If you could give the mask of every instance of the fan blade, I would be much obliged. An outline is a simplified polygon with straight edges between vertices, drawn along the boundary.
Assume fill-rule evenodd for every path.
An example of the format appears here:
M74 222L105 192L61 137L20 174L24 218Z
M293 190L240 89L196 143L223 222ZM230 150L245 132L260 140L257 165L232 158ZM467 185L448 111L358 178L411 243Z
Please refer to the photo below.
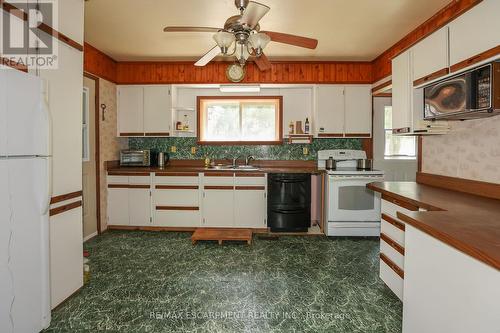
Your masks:
M217 32L223 29L218 28L206 27L201 27L181 26L166 26L163 31L166 32Z
M218 55L220 54L220 49L217 45L210 50L201 58L195 63L195 66L204 66L210 62L212 60Z
M267 6L253 1L250 1L248 5L244 11L240 22L247 25L253 29L258 23L267 13L271 8Z
M269 60L265 54L261 54L261 56L254 59L254 61L258 67L260 71L265 71L271 69L271 64Z
M305 48L314 49L318 46L318 40L300 36L282 33L267 31L260 31L266 34L270 37L272 41L297 46Z

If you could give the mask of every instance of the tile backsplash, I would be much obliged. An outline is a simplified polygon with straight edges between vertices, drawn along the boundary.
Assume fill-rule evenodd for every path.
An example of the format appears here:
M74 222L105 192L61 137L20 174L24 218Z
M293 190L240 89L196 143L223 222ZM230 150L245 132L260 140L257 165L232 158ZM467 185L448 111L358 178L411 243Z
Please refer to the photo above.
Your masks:
M224 159L241 156L253 155L256 159L275 160L316 160L318 151L329 149L362 149L362 139L314 139L312 144L291 144L285 143L281 145L257 145L227 146L197 145L196 138L188 137L169 138L129 138L129 149L149 149L153 151L164 151L169 153L172 159L202 159L207 156L212 159ZM304 156L303 148L308 148L308 154ZM192 147L197 148L194 155L191 151ZM176 147L176 152L171 152L171 147Z

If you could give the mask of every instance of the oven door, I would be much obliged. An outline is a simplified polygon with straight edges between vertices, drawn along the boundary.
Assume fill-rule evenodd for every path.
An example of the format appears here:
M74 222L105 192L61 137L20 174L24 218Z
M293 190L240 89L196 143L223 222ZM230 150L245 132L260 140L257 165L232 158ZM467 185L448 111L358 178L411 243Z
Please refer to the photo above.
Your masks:
M380 221L380 197L373 191L366 187L367 184L376 181L380 181L384 177L349 176L351 177L333 176L329 176L329 184L328 221L333 222Z

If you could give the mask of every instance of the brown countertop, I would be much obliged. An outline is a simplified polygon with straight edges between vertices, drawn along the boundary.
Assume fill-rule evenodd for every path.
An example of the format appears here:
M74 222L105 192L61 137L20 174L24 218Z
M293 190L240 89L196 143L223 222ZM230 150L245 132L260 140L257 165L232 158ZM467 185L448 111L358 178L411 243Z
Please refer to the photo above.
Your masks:
M260 169L258 170L226 170L208 169L204 167L202 162L196 161L187 161L183 162L179 160L172 162L170 165L162 169L155 167L127 167L121 166L115 161L107 162L106 169L109 173L185 173L211 173L209 172L242 174L247 173L302 173L319 174L325 171L317 168L314 161L260 161L254 165Z
M495 268L500 271L500 200L492 199L412 182L376 182L368 185L369 188L382 194L411 204L430 211L426 212L412 212L408 214L398 213L398 217L403 221L445 243Z

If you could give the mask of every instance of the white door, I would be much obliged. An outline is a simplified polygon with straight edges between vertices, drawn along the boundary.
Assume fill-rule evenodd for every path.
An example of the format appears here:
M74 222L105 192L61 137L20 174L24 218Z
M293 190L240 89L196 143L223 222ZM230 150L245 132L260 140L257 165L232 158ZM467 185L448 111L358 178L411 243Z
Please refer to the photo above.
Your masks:
M372 106L371 87L369 86L354 85L345 87L345 133L353 135L363 134L359 136L371 135L372 129Z
M10 332L11 330L9 314L13 296L12 290L13 286L13 282L8 269L10 228L11 228L10 215L10 200L9 187L8 164L7 160L0 157L0 240L0 281L3 281L0 285L0 331L5 332ZM0 81L2 74L0 69ZM0 118L0 126L2 125Z
M130 225L135 226L149 226L151 223L150 219L151 217L151 198L150 191L149 187L147 188L129 188L128 191L129 223Z
M350 222L359 221L380 221L380 199L374 193L374 192L366 187L367 184L378 180L375 178L367 177L345 178L341 177L329 176L328 221Z
M233 226L234 218L233 203L234 205L234 192L232 189L224 190L211 190L204 189L203 208L203 226L209 227L229 227Z
M317 91L317 114L315 127L318 134L324 133L329 134L344 134L344 128L345 117L344 106L345 106L344 99L344 86L327 85L325 86L318 86Z
M266 203L265 190L235 190L235 197L234 207L235 213L235 221L234 225L237 227L258 228L266 228L266 218L267 214L266 209Z
M108 225L129 225L129 193L127 188L108 188Z
M146 86L144 89L144 132L159 135L170 135L172 119L172 114L170 96L170 86Z
M393 110L392 114L393 116L392 123L394 129L412 127L412 115L410 94L412 87L410 67L410 51L406 51L393 59L392 62L392 102Z
M118 86L118 135L143 135L144 131L144 89L140 86Z
M42 99L42 79L16 70L2 70L2 75L6 75L6 91L5 98L8 100L6 106L8 147L8 154L12 156L19 155L25 156L32 155L49 155L49 118L48 111Z
M8 232L9 238L7 249L10 263L8 265L13 287L10 292L13 297L10 311L16 332L37 332L48 326L50 319L49 255L49 239L48 208L50 200L48 170L49 172L49 163L47 158L18 158L7 161L8 168L7 172L10 192L10 211ZM5 323L10 328L10 320ZM2 330L3 333L11 330Z

